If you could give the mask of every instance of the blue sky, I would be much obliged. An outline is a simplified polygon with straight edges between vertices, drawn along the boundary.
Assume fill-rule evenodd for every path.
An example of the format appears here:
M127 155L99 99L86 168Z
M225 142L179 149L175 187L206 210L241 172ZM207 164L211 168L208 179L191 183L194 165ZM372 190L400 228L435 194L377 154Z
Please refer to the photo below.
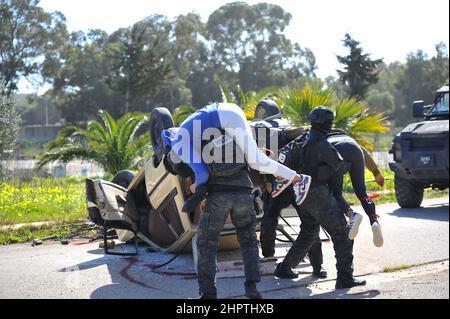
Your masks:
M319 68L317 74L322 78L331 75L335 76L339 66L335 56L346 53L341 41L347 32L353 36L373 58L384 58L385 62L405 61L407 53L421 49L430 55L434 54L434 45L442 41L449 45L449 0L325 0L268 0L264 2L278 4L292 15L292 21L285 34L292 40L299 43L303 47L309 47L315 54ZM47 11L61 11L66 17L69 30L87 30L93 28L103 29L109 33L123 27L131 25L149 15L157 13L165 15L170 18L193 11L199 13L205 22L211 13L222 5L231 1L209 0L80 0L41 0L40 5ZM252 4L265 1L248 0L247 3ZM26 90L26 85L21 84L21 91Z

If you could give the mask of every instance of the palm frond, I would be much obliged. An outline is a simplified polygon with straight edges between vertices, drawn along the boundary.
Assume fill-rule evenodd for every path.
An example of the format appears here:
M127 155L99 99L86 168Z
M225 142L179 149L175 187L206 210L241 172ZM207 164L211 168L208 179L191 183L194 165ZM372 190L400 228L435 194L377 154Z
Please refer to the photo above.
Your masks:
M388 123L386 115L382 113L369 114L367 106L361 102L355 99L338 99L331 88L324 89L319 85L310 85L300 89L296 88L285 88L281 89L279 95L283 106L282 110L284 114L290 121L295 126L299 127L309 125L308 115L313 108L322 105L332 108L336 113L334 124L334 128L340 128L355 139L360 145L370 150L374 150L374 145L366 136L372 134L386 132Z
M132 143L128 146L127 153L128 154L130 163L134 166L141 160L144 155L152 156L151 155L151 150L150 135L151 134L148 133L141 135L135 139L134 139Z
M90 140L94 140L97 142L106 144L110 142L110 138L104 127L98 122L96 121L90 121L87 126L87 133L88 137Z
M196 111L196 109L190 106L181 106L177 108L176 108L172 115L175 125L179 125L188 117Z
M345 129L350 129L353 121L366 109L366 106L355 99L344 99L339 101L332 107L336 113L334 124L335 127Z
M107 172L114 174L121 170L132 168L137 159L143 153L136 148L141 147L144 149L144 142L150 145L149 138L144 139L135 136L138 130L148 119L146 115L139 113L130 113L125 115L116 122L109 113L102 111L98 111L104 125L96 121L89 122L86 130L73 126L62 129L55 140L47 145L47 152L38 163L38 167L41 168L48 163L56 161L67 162L76 159L89 160L93 160L100 164Z
M308 117L311 110L318 106L331 106L334 97L334 93L330 88L324 89L321 86L315 85L313 86L307 86L303 88L284 88L279 91L279 95L284 115L288 118L293 125L302 126L309 124Z
M111 140L114 141L116 136L117 130L117 124L116 122L108 112L101 110L99 110L98 113L102 120L103 121L106 132L109 134Z
M222 82L220 78L217 75L216 77L215 75L214 80L217 84L219 87L221 94L221 102L226 103L236 103L235 98L230 89L226 86L224 82Z
M102 165L102 156L97 151L79 146L67 146L60 149L54 152L48 152L43 155L37 164L37 168L40 169L47 164L52 162L59 161L65 163L69 162L76 159L87 160L91 160L95 161L101 165Z
M387 122L387 116L383 113L378 113L376 114L368 115L364 114L355 121L352 126L351 130L359 133L366 134L383 133L388 131Z
M249 120L253 120L256 109L257 106L260 101L266 98L270 98L274 99L276 96L277 88L273 87L270 87L265 89L255 93L256 92L251 92L246 94L242 92L243 97L244 96L242 104L243 109L247 119Z
M139 119L148 120L148 116L142 113L136 112L132 112L124 115L120 118L117 121L117 126L119 129L130 119L135 118Z
M76 142L75 139L78 136L86 136L86 132L83 130L75 126L69 126L63 128L59 131L55 140L46 144L46 150L47 152L51 151L56 148L66 145L70 144L74 144Z
M135 135L137 131L148 119L144 115L131 118L129 118L127 122L120 126L118 137L118 151L123 154L127 153L126 152L127 145L133 140Z

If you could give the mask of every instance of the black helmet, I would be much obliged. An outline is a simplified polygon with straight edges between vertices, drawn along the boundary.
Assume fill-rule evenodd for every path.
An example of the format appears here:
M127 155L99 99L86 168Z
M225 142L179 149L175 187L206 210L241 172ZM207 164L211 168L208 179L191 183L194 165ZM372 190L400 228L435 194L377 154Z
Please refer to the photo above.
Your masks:
M333 125L333 121L335 116L333 111L327 107L323 106L319 106L319 107L314 108L310 113L308 117L311 123L312 129L314 129L322 133L323 134L328 134L331 130Z
M327 107L323 106L321 106L314 108L310 113L308 117L309 121L310 119L311 124L320 124L318 125L324 124L328 122L333 122L335 116L333 111Z

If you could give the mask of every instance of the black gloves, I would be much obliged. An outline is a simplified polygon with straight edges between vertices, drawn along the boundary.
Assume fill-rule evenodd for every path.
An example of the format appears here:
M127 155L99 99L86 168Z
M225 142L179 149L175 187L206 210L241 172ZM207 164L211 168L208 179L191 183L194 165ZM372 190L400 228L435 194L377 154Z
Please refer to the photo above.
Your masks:
M197 186L194 194L188 199L185 202L182 209L182 212L190 213L194 211L198 206L204 198L206 198L207 193L207 189L205 185L200 185L198 186Z

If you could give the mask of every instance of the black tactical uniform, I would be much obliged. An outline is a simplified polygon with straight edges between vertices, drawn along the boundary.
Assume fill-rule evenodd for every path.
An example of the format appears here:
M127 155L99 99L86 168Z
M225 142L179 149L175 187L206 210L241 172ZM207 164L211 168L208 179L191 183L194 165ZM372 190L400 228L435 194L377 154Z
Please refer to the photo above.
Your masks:
M296 209L298 215L300 216L299 207L296 205L294 193L292 186L284 191L281 195L274 199L269 193L265 193L263 198L264 202L264 214L260 226L260 241L263 257L273 257L275 254L275 248L276 234L278 223L278 218L282 210L292 205L292 207ZM326 273L322 267L323 262L323 258L321 246L321 241L318 236L311 249L308 253L308 257L311 265L313 268L313 274L320 277L326 277Z
M355 194L359 199L366 213L369 217L372 223L377 220L375 205L367 193L365 182L365 164L366 160L363 149L356 143L356 141L343 132L337 132L327 135L327 140L340 154L346 163L350 174L352 184ZM286 208L291 205L297 207L293 204L291 196L286 196L284 193L274 200L270 196L266 196L264 209L265 213L261 221L261 230L260 239L263 256L270 257L274 255L276 235L276 228L278 224L278 217L282 209ZM342 192L343 186L343 175L334 184L333 192L337 200L342 213L346 213L350 208L350 206L343 196ZM321 243L318 238L308 254L310 259L311 265L316 265L323 258L315 257L322 256ZM292 193L292 187L290 192Z
M340 155L325 138L331 129L334 114L328 108L318 107L311 112L309 117L312 124L311 131L288 145L280 151L281 155L280 159L289 167L301 170L298 172L312 176L312 183L307 198L299 208L298 212L302 222L299 236L294 243L282 263L278 265L274 275L283 278L292 278L296 275L292 271L307 254L319 236L320 224L330 235L333 243L336 256L337 279L336 288L341 288L364 284L366 282L359 282L353 278L353 241L348 239L347 223L340 209L337 201L331 189L347 170L346 164ZM306 138L306 143L301 141ZM303 145L300 149L297 145Z
M256 215L252 191L253 185L249 173L248 167L244 165L238 173L228 176L216 176L212 173L207 186L208 190L205 207L199 222L197 243L198 255L197 270L200 294L206 298L214 298L218 295L215 283L217 253L219 237L228 216L230 212L232 222L235 226L243 260L246 279L245 286L246 296L252 299L262 298L256 288L256 283L260 281L260 268L258 243L256 235Z

